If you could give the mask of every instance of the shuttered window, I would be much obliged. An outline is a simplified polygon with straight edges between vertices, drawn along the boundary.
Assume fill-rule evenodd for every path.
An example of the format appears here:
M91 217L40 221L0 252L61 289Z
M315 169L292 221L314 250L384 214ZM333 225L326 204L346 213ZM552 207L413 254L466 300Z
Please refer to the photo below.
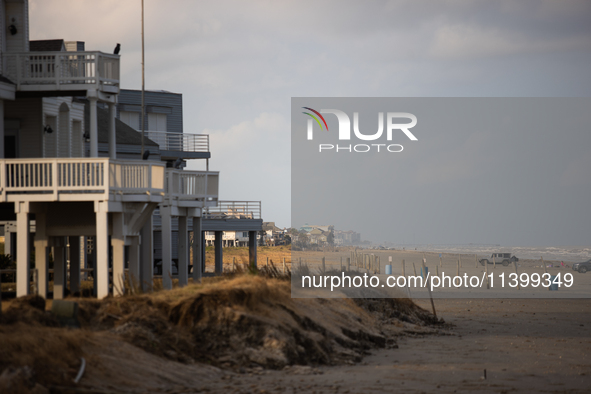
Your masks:
M149 113L148 116L148 130L151 131L167 131L167 116L166 114L154 113Z
M140 130L140 114L137 112L121 111L120 114L120 120L123 122L136 130Z

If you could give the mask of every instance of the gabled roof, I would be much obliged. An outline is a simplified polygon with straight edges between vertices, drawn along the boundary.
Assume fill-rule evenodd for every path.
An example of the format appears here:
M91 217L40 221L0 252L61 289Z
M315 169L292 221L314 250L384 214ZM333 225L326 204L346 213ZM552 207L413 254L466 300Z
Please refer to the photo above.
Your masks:
M15 85L14 84L11 80L0 74L0 82L5 83L11 84Z
M63 39L55 39L53 40L39 40L29 41L29 50L32 52L59 51L65 51L65 45Z

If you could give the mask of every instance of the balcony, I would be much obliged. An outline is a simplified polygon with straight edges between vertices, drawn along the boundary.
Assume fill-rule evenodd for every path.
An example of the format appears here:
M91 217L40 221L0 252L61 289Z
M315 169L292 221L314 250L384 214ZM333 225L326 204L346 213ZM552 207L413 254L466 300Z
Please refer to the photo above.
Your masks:
M262 231L261 201L218 201L217 206L207 207L203 213L203 223L202 227L204 231Z
M173 160L178 158L189 159L210 158L209 145L209 135L205 134L192 134L178 133L159 131L145 131L145 136L158 144L161 154L162 160Z
M217 203L219 187L219 172L205 171L188 171L172 169L166 169L166 183L165 194L168 204L180 207L204 207L215 206Z
M120 64L119 55L113 55L95 51L91 52L37 52L3 53L6 60L5 76L15 83L19 92L45 92L49 91L62 92L70 92L94 90L108 94L115 94L119 93Z
M0 202L9 202L28 201L32 202L73 201L161 202L164 197L165 163L133 160L111 160L107 158L64 158L52 159L34 158L32 159L8 159L0 160Z

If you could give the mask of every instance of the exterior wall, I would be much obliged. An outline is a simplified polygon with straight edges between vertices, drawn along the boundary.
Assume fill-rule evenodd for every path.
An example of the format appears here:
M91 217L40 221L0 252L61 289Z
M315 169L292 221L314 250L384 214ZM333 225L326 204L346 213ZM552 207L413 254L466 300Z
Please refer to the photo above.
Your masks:
M10 123L11 119L19 122L19 127L17 140L18 148L18 156L22 158L42 157L43 120L42 113L42 98L28 98L24 99L18 99L14 101L4 101L5 110L4 113L5 119L5 123ZM11 131L7 129L6 132Z
M84 127L84 104L73 102L71 97L57 97L55 98L43 98L43 114L44 124L47 124L48 117L55 117L55 123L57 127L52 134L43 133L43 157L84 157L83 141ZM65 114L62 110L65 105L69 111ZM61 119L65 115L69 119Z
M4 58L3 54L6 50L6 35L5 18L6 20L5 13L5 5L4 0L0 0L0 75L2 75L3 69Z
M160 91L145 91L145 98L146 113L157 113L166 114L167 117L166 126L168 132L183 133L182 94ZM137 90L130 90L122 89L118 97L117 112L116 117L121 119L120 115L121 111L141 113L141 91ZM149 120L149 116L145 116L145 130L150 130ZM139 129L141 129L141 120L140 118Z
M20 2L5 2L5 8L6 12L4 18L6 29L11 25L14 25L17 29L17 33L13 36L6 30L2 30L5 35L6 33L6 52L23 52L29 50L28 17L28 1L24 0Z

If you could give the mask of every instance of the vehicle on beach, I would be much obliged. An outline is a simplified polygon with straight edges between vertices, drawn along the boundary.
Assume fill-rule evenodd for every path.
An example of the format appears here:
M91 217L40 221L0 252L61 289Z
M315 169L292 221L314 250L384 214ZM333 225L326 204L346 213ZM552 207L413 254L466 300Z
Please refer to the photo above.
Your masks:
M508 266L511 263L519 261L518 257L513 256L509 253L493 253L490 258L491 259L487 258L481 259L479 261L483 266L488 263L488 264L492 264L496 263L501 264L504 266Z
M572 267L572 269L581 273L586 273L587 271L591 271L591 259L588 260L584 262L574 263Z

